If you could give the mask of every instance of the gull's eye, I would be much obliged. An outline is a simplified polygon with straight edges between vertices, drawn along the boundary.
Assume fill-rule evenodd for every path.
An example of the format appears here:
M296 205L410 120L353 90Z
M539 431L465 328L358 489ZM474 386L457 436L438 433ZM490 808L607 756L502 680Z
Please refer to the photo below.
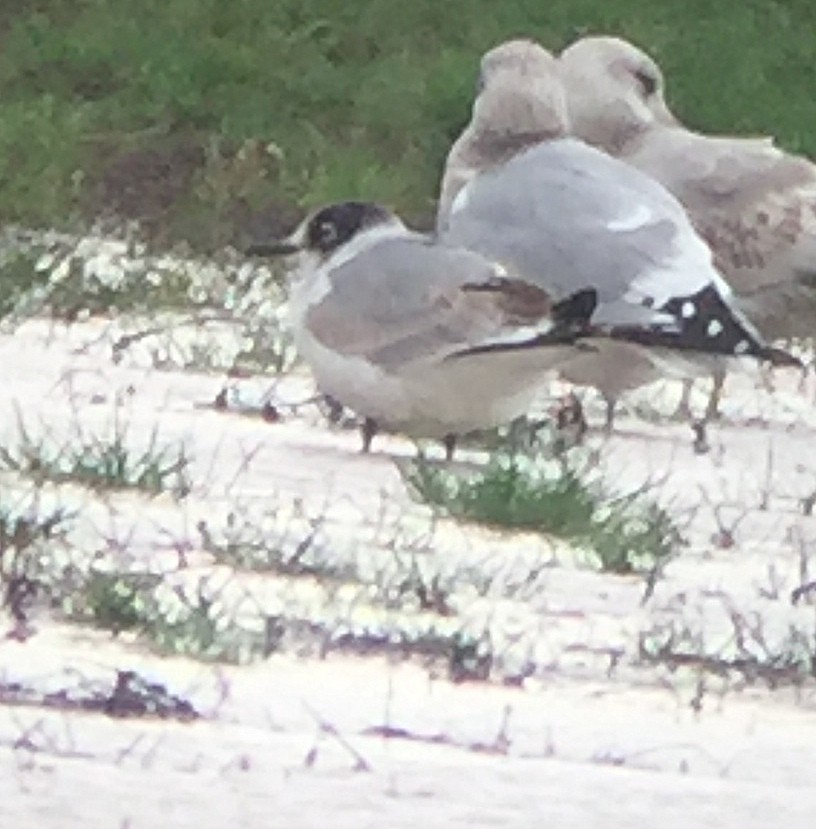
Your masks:
M658 79L650 72L641 68L633 73L640 86L644 97L648 98L655 94L659 87Z

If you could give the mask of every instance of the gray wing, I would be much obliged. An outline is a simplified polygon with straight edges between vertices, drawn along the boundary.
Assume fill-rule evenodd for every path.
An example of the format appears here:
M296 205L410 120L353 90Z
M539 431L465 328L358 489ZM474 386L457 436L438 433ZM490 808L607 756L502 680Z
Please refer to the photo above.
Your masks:
M586 287L596 287L602 306L598 313L615 315L615 321L628 324L648 321L652 315L648 307L660 308L670 297L694 293L714 281L720 291L729 291L711 267L710 252L694 232L680 204L660 185L630 166L574 140L566 139L539 145L502 166L479 176L465 186L454 204L447 227L439 236L446 241L474 250L514 267L523 277L550 290L559 298Z
M551 328L549 295L541 289L506 277L504 269L472 252L455 249L418 238L383 240L329 273L330 290L307 311L306 322L312 334L329 348L348 355L361 355L389 370L421 359L441 359L461 351Z

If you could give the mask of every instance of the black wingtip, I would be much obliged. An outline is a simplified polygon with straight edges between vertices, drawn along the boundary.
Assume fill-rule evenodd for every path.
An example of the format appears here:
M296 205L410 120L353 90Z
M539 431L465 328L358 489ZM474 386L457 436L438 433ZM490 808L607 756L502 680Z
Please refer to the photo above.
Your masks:
M598 297L597 290L593 288L588 288L579 291L554 304L551 312L553 321L557 326L584 325L588 324L598 304Z
M672 321L648 326L613 326L607 333L613 338L626 340L645 346L660 346L680 350L732 357L737 356L746 356L780 365L796 365L795 358L782 350L769 347L749 321L735 308L730 305L713 284L709 284L695 294L670 299L658 310Z

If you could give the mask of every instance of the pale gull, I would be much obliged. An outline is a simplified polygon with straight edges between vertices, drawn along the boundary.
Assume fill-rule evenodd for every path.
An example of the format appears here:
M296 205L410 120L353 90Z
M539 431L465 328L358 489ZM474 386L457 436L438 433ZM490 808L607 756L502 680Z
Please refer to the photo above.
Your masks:
M308 216L288 238L254 246L248 251L256 255L298 255L290 296L290 318L297 349L312 371L319 389L363 418L364 451L380 426L415 437L443 438L450 457L456 435L506 424L527 412L549 370L576 352L596 302L595 291L583 287L556 305L545 290L514 277L508 269L476 253L442 244L408 229L397 216L377 204L347 201L320 209Z
M790 362L786 354L771 349L733 302L731 290L714 267L710 250L693 228L682 206L667 190L650 177L572 137L565 137L568 127L564 97L560 92L556 63L544 49L531 41L510 41L485 54L472 120L451 151L441 192L456 194L441 200L436 227L441 240L474 250L503 264L560 299L588 285L597 290L599 302L591 322L622 342L604 342L598 353L565 364L560 373L579 384L598 384L610 402L622 388L638 386L666 372L695 376L707 355L728 356L747 355L776 362ZM523 54L522 73L513 56Z
M437 226L444 225L454 200L461 189L471 178L486 168L497 164L515 154L519 149L544 140L563 136L567 131L565 92L558 78L556 59L534 41L514 39L484 54L481 63L471 121L448 153L437 208ZM481 94L489 84L489 94Z
M767 339L810 338L816 333L816 166L807 159L783 152L770 139L707 135L687 129L672 113L664 100L664 79L653 58L626 41L611 37L586 37L574 43L561 54L559 61L566 90L572 134L656 178L682 202L699 233L713 249L715 263L732 287L740 306ZM723 375L720 370L709 405L709 414L715 414Z

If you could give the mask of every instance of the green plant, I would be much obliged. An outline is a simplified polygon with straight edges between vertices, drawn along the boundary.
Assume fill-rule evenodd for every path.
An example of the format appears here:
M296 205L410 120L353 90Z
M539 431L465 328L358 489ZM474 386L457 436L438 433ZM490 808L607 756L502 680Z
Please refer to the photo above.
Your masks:
M55 443L47 435L36 438L29 433L18 411L18 444L12 447L0 446L0 469L25 475L38 482L48 481L56 483L74 482L95 490L136 489L155 495L168 491L177 498L182 498L189 494L191 486L188 470L189 460L183 445L159 446L157 430L152 430L147 446L142 450L134 450L126 441L126 429L117 422L110 438L79 434L61 443Z
M74 584L70 592L64 590L60 606L69 617L90 622L97 626L110 630L115 634L125 631L145 632L156 610L152 593L161 581L160 577L147 574L114 573L91 569L79 584Z
M37 270L36 264L39 257L36 251L17 250L10 253L0 265L0 319L14 315L32 289L41 285L47 281L47 274Z
M237 624L232 610L223 603L211 588L207 577L202 578L194 590L169 589L163 575L146 572L124 572L101 570L94 564L81 569L69 568L54 572L51 581L51 602L68 619L112 631L115 636L126 631L136 634L164 653L182 654L208 661L243 662L260 652L260 635Z
M599 520L595 520L590 536L591 549L603 570L623 574L631 572L646 572L654 568L659 568L673 556L682 542L682 537L674 520L668 512L656 502L646 501L639 495L614 504L608 514Z
M401 469L406 482L417 498L455 517L502 527L532 530L568 539L589 550L604 570L621 573L641 571L669 557L680 543L680 535L672 519L664 509L640 493L621 498L606 493L602 480L573 464L568 455L534 459L499 449L485 466L474 473L460 473L431 463L421 456Z
M294 577L315 577L326 580L340 581L354 577L356 571L351 563L344 563L333 556L331 549L320 536L323 521L318 518L303 522L293 519L291 526L276 526L272 528L254 523L238 511L233 511L227 515L224 527L216 530L203 520L197 526L204 548L220 562L233 568L276 573L280 575Z

